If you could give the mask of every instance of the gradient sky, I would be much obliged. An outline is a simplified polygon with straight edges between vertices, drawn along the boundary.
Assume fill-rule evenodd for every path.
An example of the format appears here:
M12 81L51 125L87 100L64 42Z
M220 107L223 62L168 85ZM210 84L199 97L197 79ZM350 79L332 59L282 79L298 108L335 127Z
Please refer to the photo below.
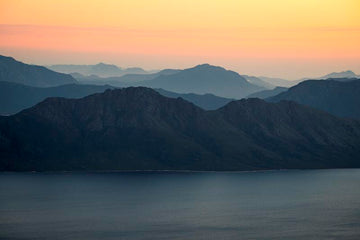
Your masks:
M9 55L26 62L46 65L58 63L89 64L100 62L113 63L123 67L138 66L148 69L175 68L183 68L206 62L215 65L220 65L244 74L265 75L292 79L308 76L319 76L329 72L346 70L350 69L360 74L360 0L254 0L249 1L235 0L78 0L0 0L0 54Z

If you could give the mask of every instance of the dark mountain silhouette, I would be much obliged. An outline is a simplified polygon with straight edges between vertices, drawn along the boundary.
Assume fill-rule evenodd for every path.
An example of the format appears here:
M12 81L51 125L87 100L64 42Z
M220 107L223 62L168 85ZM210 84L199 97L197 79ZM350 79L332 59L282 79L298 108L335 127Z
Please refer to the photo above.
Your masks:
M94 93L98 93L115 87L106 85L106 86L85 85L75 84L71 84L53 87L45 88L33 87L15 83L5 82L0 82L0 115L8 115L16 113L24 109L31 107L36 104L42 101L48 97L57 97L76 98L80 98Z
M115 65L102 63L99 63L95 65L56 65L46 66L50 69L58 72L71 74L69 73L78 73L86 76L91 75L97 75L101 77L108 77L121 76L127 74L145 74L149 73L147 72L141 68L133 67L135 68L129 68L123 69Z
M281 87L277 87L271 90L265 90L253 93L246 97L249 98L258 98L263 99L271 97L277 95L282 92L286 91L289 88Z
M234 99L225 98L216 96L212 94L204 94L202 95L190 93L186 94L182 94L168 91L161 89L155 89L157 92L164 96L171 98L178 98L180 97L187 101L191 102L205 110L215 110L221 107L234 100Z
M331 79L322 81L316 80L310 80L302 82L286 91L279 94L273 97L266 99L271 102L277 102L283 100L290 100L322 110L341 117L356 118L360 118L360 81L358 80L348 81L348 79Z
M66 84L75 83L77 82L71 75L55 72L41 66L31 65L25 64L21 62L15 60L14 58L2 56L0 54L0 81L4 81L18 83L31 86L46 87L57 86Z
M141 87L111 90L79 99L49 98L35 106L12 116L0 117L0 170L132 170L136 169L149 170L159 169L188 170L244 170L265 169L359 167L360 141L360 121L341 119L317 110L291 102L269 103L259 99L248 99L232 102L215 111L205 111L180 98L175 99L165 97L151 89Z
M257 91L263 90L264 88L251 84L244 78L237 73L220 67L212 66L208 64L203 64L192 68L186 69L174 74L168 75L162 75L153 79L133 84L135 86L142 86L154 88L161 88L170 91L181 93L190 93L203 94L210 93L222 97L239 99L245 97L250 94Z

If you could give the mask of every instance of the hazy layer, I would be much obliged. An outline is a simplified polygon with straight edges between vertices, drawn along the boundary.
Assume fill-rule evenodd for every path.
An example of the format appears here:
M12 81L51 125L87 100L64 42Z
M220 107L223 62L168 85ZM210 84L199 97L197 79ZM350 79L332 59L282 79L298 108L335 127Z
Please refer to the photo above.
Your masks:
M222 0L209 1L201 0L195 2L190 0L172 1L159 0L155 1L114 1L44 1L40 0L28 1L1 1L0 6L0 50L2 54L10 55L27 62L42 64L71 63L96 63L100 61L110 62L122 66L141 66L149 69L160 68L183 68L205 62L226 67L246 74L265 75L289 78L297 78L305 76L317 76L329 72L351 69L359 73L360 49L357 44L360 40L359 2L355 0L286 1L278 0L271 1L263 0L248 1Z

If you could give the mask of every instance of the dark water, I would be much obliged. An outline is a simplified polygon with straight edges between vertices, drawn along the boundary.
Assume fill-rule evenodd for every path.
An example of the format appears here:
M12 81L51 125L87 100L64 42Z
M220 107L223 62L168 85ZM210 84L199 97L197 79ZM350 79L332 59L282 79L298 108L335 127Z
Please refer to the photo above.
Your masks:
M80 239L172 239L217 239L317 239L360 239L360 169L354 170L333 170L287 171L235 173L111 173L0 173L0 239Z

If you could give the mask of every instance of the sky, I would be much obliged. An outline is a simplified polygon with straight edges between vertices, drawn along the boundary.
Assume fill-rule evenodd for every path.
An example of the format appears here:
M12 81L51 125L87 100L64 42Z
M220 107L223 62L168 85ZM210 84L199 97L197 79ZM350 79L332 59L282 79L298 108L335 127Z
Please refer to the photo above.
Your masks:
M352 70L360 74L360 0L225 0L60 0L0 0L0 54L14 57L23 62L43 65L58 64L94 64L100 62L112 63L124 67L138 66L147 69L184 68L203 63L217 65L249 75L280 77L290 79L319 76L335 71Z

